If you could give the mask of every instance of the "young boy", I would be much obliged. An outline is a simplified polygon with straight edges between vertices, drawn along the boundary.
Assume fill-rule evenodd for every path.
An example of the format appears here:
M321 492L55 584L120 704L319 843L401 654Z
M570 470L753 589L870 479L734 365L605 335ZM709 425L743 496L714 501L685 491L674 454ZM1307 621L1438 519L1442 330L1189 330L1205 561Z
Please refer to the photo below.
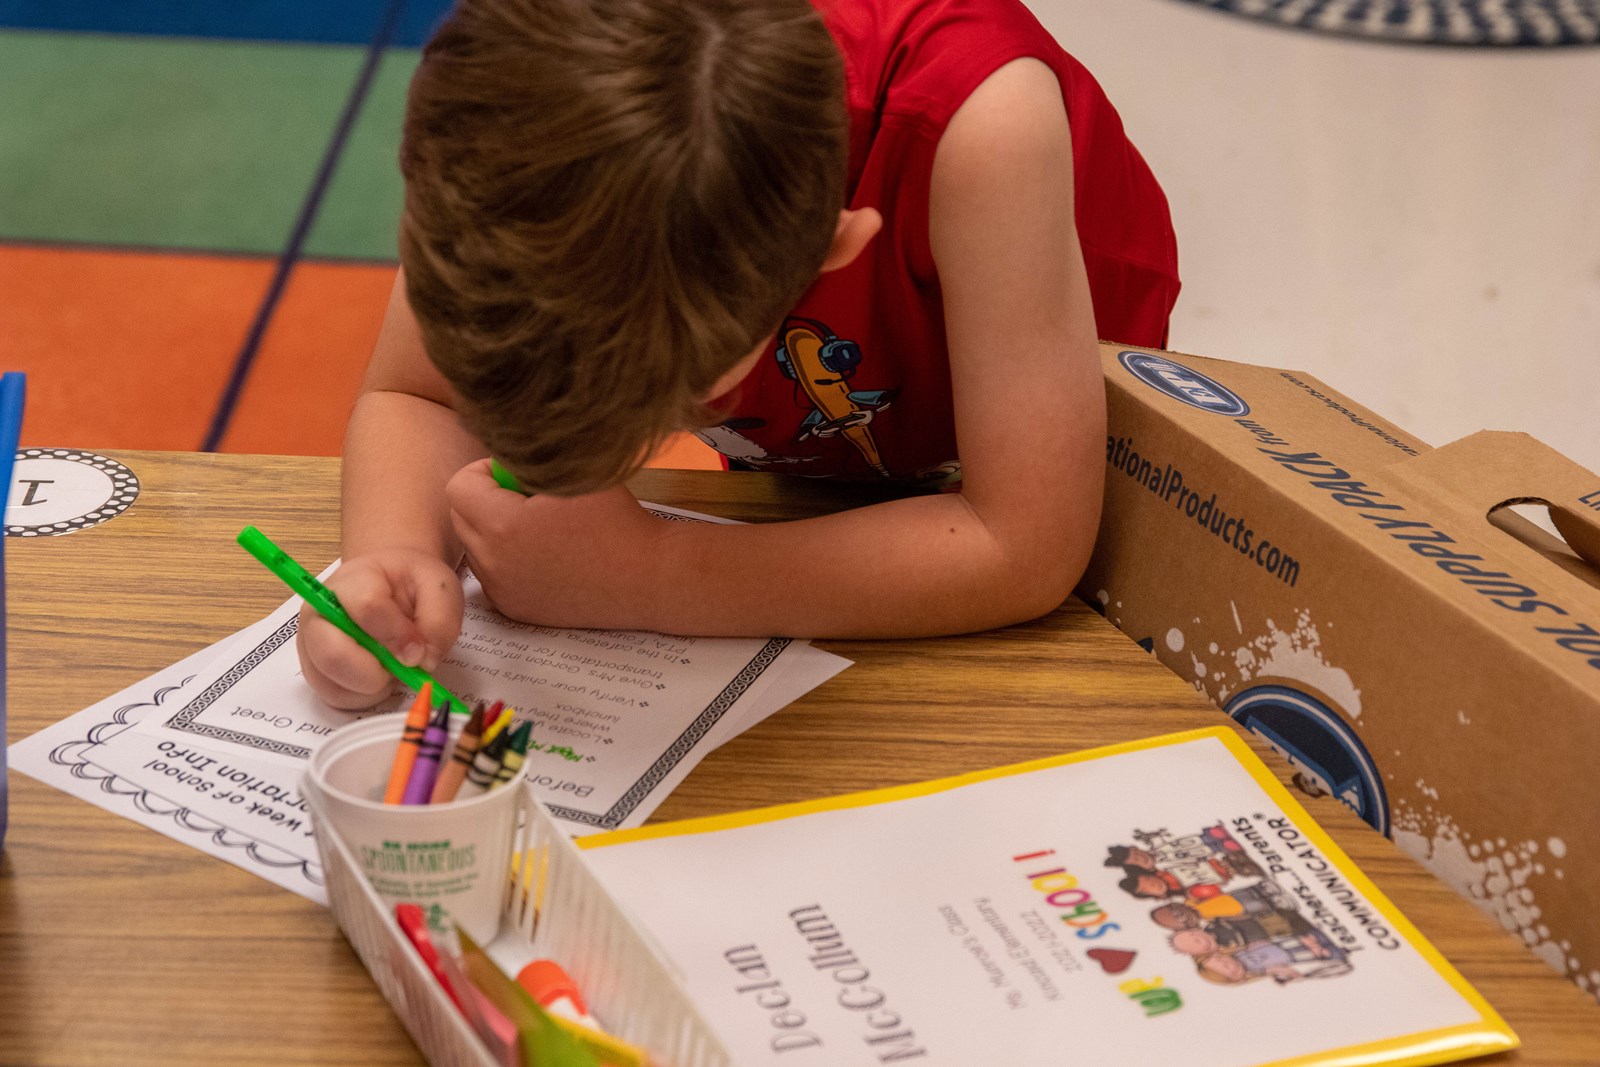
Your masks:
M411 88L401 161L406 180L400 276L346 437L342 566L330 582L356 620L408 662L435 667L457 638L463 607L454 568L464 554L500 611L526 621L715 635L912 636L977 630L1031 618L1059 605L1082 572L1097 529L1103 477L1104 392L1095 338L1159 346L1179 284L1166 202L1096 83L1015 0L705 0L462 0L427 48ZM814 520L745 526L664 523L647 514L619 482L671 431L694 428L746 467L946 488ZM368 706L390 685L378 663L313 613L301 613L300 653L307 680L335 706ZM527 498L496 486L485 454L497 456L535 495Z

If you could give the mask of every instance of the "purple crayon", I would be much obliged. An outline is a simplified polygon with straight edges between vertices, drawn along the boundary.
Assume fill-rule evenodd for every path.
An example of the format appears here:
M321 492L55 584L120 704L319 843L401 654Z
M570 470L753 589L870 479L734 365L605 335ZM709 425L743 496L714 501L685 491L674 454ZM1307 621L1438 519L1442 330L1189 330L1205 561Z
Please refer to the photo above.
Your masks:
M440 706L424 733L401 801L403 805L428 804L438 774L445 745L448 739L449 706L447 702Z

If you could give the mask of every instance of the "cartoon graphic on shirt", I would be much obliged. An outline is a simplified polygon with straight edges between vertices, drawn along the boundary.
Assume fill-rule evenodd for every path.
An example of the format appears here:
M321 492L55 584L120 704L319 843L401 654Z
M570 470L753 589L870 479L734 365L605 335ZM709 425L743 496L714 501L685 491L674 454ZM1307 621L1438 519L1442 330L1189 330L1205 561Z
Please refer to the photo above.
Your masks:
M852 391L847 385L863 358L860 348L855 341L838 338L825 324L808 318L793 317L786 319L780 331L776 357L785 376L795 382L813 408L802 422L797 440L810 436L826 438L842 434L858 451L871 469L883 477L890 477L869 427L877 413L890 406L899 389Z
M766 420L758 417L741 417L730 419L718 425L695 431L694 436L730 460L751 467L764 468L769 466L805 463L814 457L799 457L779 456L769 453L758 443L744 436L740 431L748 429L758 429L766 424Z
M941 491L957 491L961 488L963 477L963 470L959 460L949 460L919 469L912 474L911 480L924 488L937 489Z

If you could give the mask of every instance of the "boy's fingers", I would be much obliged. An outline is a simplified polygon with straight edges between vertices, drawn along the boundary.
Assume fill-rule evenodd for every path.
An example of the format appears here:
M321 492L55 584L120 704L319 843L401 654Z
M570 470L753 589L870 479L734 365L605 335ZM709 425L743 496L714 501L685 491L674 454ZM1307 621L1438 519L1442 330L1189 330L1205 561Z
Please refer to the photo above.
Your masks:
M451 477L446 486L446 496L457 533L471 544L494 532L497 526L508 526L527 499L519 494L505 489L496 483L489 471L489 460L481 460L468 465Z
M426 640L403 601L408 600L413 590L396 589L388 575L374 569L361 569L344 576L335 591L346 611L355 622L372 637L391 651L404 663L415 666L426 652ZM372 658L364 649L362 655Z
M302 608L300 620L301 637L297 645L302 671L325 701L334 707L356 709L370 706L386 693L391 683L388 674L374 658L312 609Z
M429 671L436 669L459 636L464 608L464 596L461 584L454 572L441 566L437 571L417 576L413 592L414 626L424 645L418 665Z

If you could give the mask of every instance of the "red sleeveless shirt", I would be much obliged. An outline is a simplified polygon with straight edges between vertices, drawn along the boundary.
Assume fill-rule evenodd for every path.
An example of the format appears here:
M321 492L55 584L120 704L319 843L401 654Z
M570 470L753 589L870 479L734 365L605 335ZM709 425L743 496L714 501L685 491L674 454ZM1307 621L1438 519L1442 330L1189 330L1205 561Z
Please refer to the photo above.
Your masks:
M731 460L760 470L807 475L946 483L959 473L942 299L929 239L929 193L935 150L950 119L972 92L996 69L1017 58L1036 58L1052 68L1060 85L1073 140L1076 216L1100 338L1141 346L1161 347L1179 286L1174 238L1164 194L1123 130L1120 118L1088 71L1061 48L1019 0L835 0L818 6L843 55L851 130L847 200L851 208L875 207L885 226L853 264L821 276L784 321L773 344L743 384L728 420L698 435Z

